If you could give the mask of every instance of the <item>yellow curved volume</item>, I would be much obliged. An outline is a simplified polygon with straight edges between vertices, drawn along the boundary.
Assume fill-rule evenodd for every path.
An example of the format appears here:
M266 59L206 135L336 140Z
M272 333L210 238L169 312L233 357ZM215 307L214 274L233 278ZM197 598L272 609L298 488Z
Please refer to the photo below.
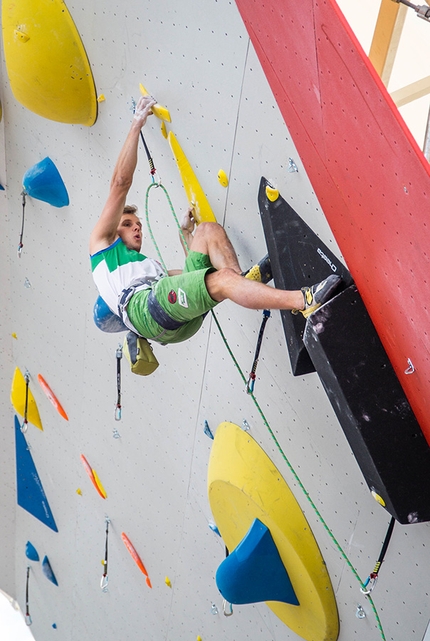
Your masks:
M216 218L204 193L199 183L189 162L172 131L168 133L168 140L176 161L182 180L186 193L188 201L194 208L195 214L195 219L198 225L202 221L211 222L216 222Z
M26 393L26 382L24 376L20 370L16 367L12 381L11 394L11 402L15 410L19 415L24 417ZM30 389L28 389L27 412L27 420L41 430L43 429L37 405Z
M16 99L27 108L41 116L56 121L72 124L93 125L97 117L97 98L91 68L81 39L71 16L64 2L60 0L17 0L2 3L2 24L4 49L7 71L12 91Z
M280 473L266 454L251 436L236 425L225 422L220 425L216 431L208 468L208 490L211 509L216 523L227 548L231 551L241 542L256 517L269 529L288 574L300 605L296 606L274 601L267 602L268 607L293 631L308 641L336 641L339 633L338 613L334 594L324 561L309 525L298 503Z

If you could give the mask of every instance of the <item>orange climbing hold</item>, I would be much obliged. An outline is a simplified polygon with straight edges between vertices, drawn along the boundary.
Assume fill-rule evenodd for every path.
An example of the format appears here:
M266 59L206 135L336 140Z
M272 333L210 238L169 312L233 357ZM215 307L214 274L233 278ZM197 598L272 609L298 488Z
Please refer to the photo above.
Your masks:
M140 557L127 535L123 532L121 535L123 541L133 559L141 571L146 577L146 582L148 587L152 588L152 585L146 569Z

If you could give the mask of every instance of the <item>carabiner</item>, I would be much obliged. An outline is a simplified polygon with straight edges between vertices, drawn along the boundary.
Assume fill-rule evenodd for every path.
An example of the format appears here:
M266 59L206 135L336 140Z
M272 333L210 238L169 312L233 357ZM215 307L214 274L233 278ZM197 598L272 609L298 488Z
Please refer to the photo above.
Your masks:
M153 173L151 170L151 178L152 182L155 186L156 187L160 187L162 183L161 177L159 176L158 171L154 169ZM156 175L158 178L158 180L156 180Z
M371 574L367 579L365 583L364 584L363 588L359 588L363 595L369 595L373 590L376 586L377 581L378 579L378 575L376 574Z
M107 574L103 574L100 582L100 586L103 592L107 592L108 588L108 580L109 582L108 576Z
M254 372L251 372L249 376L246 388L247 393L250 394L254 392L254 391L256 376Z
M223 610L224 616L228 617L233 615L233 608L231 603L227 602L227 601L225 598L223 601ZM229 607L229 612L226 611L226 606L228 605Z

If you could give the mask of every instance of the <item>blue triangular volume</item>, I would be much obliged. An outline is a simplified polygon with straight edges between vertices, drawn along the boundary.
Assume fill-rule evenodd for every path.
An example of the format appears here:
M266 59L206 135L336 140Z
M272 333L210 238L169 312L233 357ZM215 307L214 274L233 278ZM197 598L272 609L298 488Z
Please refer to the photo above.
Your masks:
M46 525L56 532L58 532L58 530L45 493L30 452L24 435L21 430L20 424L18 419L15 415L16 466L17 482L17 502L22 508L26 510Z
M32 167L24 174L23 181L23 186L27 194L32 197L48 203L56 207L62 207L69 204L69 199L67 191L63 181L55 165L48 156Z
M45 556L42 562L42 569L43 573L47 579L51 581L54 585L58 586L58 583L55 576L47 556Z
M300 605L289 577L269 530L261 521L255 519L247 533L239 544L220 565L216 574L217 587L227 602L234 604L247 604L268 601L277 601L295 605Z

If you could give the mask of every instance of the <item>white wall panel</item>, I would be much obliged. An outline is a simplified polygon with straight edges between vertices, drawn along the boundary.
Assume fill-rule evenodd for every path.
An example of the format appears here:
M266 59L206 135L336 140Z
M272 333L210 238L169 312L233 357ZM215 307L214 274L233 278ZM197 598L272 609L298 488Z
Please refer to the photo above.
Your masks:
M235 607L233 617L224 617L214 575L225 554L223 543L208 526L212 518L207 498L206 475L211 441L203 432L205 419L214 432L221 421L249 422L251 432L282 472L309 520L329 570L337 598L341 624L340 641L382 638L369 603L269 433L221 339L211 315L192 342L155 349L161 367L149 378L134 377L122 360L122 419L115 422L117 335L102 334L92 322L92 307L96 297L88 259L88 237L106 198L113 166L131 122L130 99L138 97L140 81L170 110L173 130L191 163L219 221L225 225L245 269L267 252L256 200L261 175L273 180L289 203L338 256L338 249L262 72L234 3L227 0L139 1L122 3L78 0L67 5L78 27L92 66L98 94L104 94L96 124L90 128L50 122L24 109L12 96L3 59L1 74L2 121L1 126L0 181L7 189L0 193L1 228L0 277L3 304L0 319L2 353L1 386L3 435L0 459L0 585L24 606L27 539L50 560L60 586L51 585L33 562L29 597L36 641L130 640L187 641L200 635L204 641L282 641L299 639L264 605ZM287 459L363 581L374 567L390 516L374 502L316 374L293 378L279 314L274 311L266 327L255 389L257 400ZM387 639L421 641L428 622L429 525L397 526L374 595ZM14 367L30 371L32 390L40 410L45 431L29 426L28 442L60 532L54 533L16 505L13 424L9 393ZM48 154L55 163L69 191L70 205L60 210L28 197L22 257L17 258L23 173ZM250 371L262 315L225 302L214 312L246 377ZM172 154L153 117L143 131L159 173L179 216L186 207L186 198ZM173 219L161 190L150 190L151 224L164 259L173 268L183 260ZM129 200L144 214L145 193L150 180L143 148ZM38 372L46 378L70 416L68 423L59 417L37 383ZM124 530L144 561L153 585L151 591L120 540ZM106 515L110 518L108 593L100 591ZM98 474L109 496L104 502L94 490L80 462L83 453ZM227 190L216 179L221 167L231 178ZM354 615L360 603L368 614L362 621ZM298 173L288 173L289 157L297 163ZM148 234L143 252L155 253Z

